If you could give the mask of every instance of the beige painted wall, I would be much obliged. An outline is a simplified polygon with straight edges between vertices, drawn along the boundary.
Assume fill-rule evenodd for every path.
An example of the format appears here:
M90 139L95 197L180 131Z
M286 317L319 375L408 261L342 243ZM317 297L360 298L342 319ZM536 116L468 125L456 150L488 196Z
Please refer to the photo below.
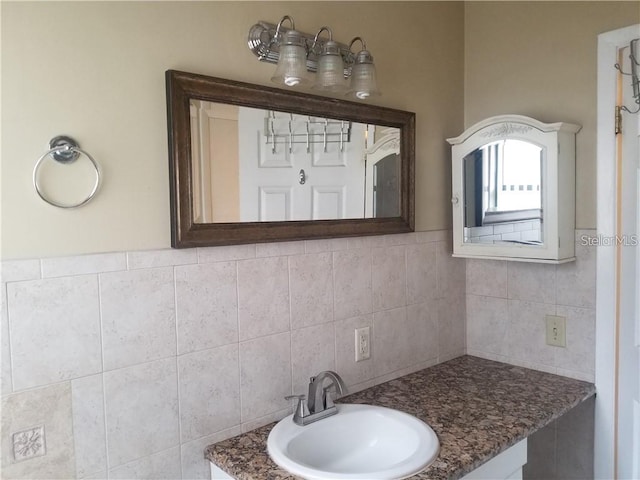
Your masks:
M169 247L168 182L164 70L174 68L267 85L274 66L257 62L244 43L249 26L260 19L276 22L281 14L292 14L301 30L312 31L324 24L332 25L336 39L347 42L353 35L363 35L376 59L383 94L374 103L417 112L417 230L429 230L449 227L450 156L444 138L459 134L465 122L466 127L487 116L509 112L533 116L546 121L564 120L584 125L578 137L577 180L577 228L595 227L596 34L640 22L640 8L636 2L469 2L464 8L459 2L340 2L339 13L326 2L32 2L2 2L2 62L1 255L4 259ZM72 135L103 165L104 184L95 200L81 209L65 211L48 206L37 197L31 185L31 170L52 136L62 133ZM63 188L70 189L83 184L72 178ZM53 31L54 24L74 25Z
M576 228L596 228L596 58L598 34L640 22L640 3L635 2L468 2L465 7L465 128L488 116L509 113L527 115L548 122L565 121L583 126L577 137L576 170Z
M417 112L417 230L441 229L450 225L449 192L449 151L443 138L458 134L463 124L463 4L456 2L339 2L136 2L2 2L2 207L1 256L5 259L168 247L170 243L167 147L164 72L173 68L266 85L275 66L259 63L246 47L247 29L258 20L277 22L282 14L293 15L300 30L313 32L326 23L333 28L335 38L346 43L355 35L363 36L375 58L383 94L374 103ZM31 170L52 136L64 133L73 136L102 164L104 183L95 200L78 210L61 210L48 206L37 197L31 184Z

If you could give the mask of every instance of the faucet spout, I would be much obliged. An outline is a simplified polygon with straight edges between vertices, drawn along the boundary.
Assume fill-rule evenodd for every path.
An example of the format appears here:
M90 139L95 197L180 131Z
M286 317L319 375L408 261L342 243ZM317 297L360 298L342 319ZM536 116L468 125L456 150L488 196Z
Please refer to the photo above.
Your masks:
M284 398L289 400L294 399L298 401L295 411L292 418L293 422L298 425L303 426L338 413L338 408L334 405L330 391L335 390L338 396L344 395L347 391L346 385L342 379L337 373L330 371L323 371L310 379L307 404L305 401L305 395L291 395Z
M335 389L336 393L340 396L346 393L347 389L345 384L341 377L336 373L332 371L323 371L310 379L308 401L309 412L312 414L319 413L334 407L333 400L329 392L331 389ZM325 380L331 381L325 388L324 386Z

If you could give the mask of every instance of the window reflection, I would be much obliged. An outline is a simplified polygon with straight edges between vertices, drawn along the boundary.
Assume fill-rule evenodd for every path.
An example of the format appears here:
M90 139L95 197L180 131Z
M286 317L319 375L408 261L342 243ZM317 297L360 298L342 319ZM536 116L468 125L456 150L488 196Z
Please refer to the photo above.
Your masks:
M464 193L465 209L464 241L474 243L491 243L512 242L538 244L542 242L542 223L543 219L542 202L542 149L537 145L519 140L507 139L489 143L477 149L464 158L465 189Z

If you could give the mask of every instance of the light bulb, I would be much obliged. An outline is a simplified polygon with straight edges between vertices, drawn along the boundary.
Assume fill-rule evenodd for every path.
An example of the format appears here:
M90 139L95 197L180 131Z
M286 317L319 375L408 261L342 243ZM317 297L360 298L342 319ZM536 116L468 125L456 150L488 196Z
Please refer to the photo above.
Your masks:
M346 89L346 84L344 76L344 62L337 43L329 39L325 44L318 58L318 64L316 78L316 82L312 88L318 90L334 92L344 92Z
M276 83L283 84L287 86L292 87L312 82L306 68L306 61L307 57L303 39L298 32L292 31L287 31L284 35L279 51L279 58L276 70L271 80Z
M377 85L375 67L373 63L373 58L368 51L362 50L357 55L352 69L351 76L350 89L347 94L358 99L364 100L374 95L380 95Z

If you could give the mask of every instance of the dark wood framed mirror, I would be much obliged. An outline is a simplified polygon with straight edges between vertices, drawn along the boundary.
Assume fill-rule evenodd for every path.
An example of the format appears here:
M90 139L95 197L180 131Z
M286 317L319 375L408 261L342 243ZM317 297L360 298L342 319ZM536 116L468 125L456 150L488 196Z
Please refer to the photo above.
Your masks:
M415 113L261 86L168 69L166 76L172 247L180 248L400 233L414 231Z

